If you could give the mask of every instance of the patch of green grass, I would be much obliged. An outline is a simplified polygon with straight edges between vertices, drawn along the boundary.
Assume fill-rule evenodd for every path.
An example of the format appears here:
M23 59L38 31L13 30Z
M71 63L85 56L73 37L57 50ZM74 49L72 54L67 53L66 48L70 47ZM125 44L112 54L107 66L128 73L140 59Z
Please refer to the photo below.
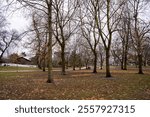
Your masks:
M12 81L10 80L14 80L17 79L15 80L22 78L27 78L27 77L29 73L25 73L27 74L20 72L0 72L0 83L2 81L6 81L7 83L7 80Z
M8 77L8 78L12 76L14 77L19 73L15 72L0 72L0 78L7 77Z
M0 66L0 71L8 71L17 70L15 71L20 70L38 70L38 68L30 67L19 67L5 66Z

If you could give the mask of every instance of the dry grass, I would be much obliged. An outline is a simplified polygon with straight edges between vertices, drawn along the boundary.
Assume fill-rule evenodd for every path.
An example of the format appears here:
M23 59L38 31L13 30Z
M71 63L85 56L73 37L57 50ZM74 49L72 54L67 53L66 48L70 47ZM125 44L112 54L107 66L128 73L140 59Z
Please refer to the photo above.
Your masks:
M25 70L38 70L38 68L30 67L19 67L15 66L17 67L11 66L0 66L0 71L9 71L16 70L14 71Z
M0 73L0 99L150 99L150 69L146 69L145 74L143 75L136 74L137 71L135 69L131 69L127 71L123 71L118 69L113 69L112 71L113 77L108 79L109 78L105 78L105 74L104 70L99 70L97 74L93 74L90 70L73 71L69 71L68 70L67 75L63 76L61 75L60 71L56 70L53 72L53 76L56 85L46 83L47 77L47 73L34 71L35 72L26 72L4 73Z

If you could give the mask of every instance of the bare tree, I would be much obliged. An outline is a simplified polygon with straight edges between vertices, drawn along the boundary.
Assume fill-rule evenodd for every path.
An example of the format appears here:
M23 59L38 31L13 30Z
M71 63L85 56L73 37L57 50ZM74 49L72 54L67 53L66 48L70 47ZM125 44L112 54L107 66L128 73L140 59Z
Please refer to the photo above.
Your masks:
M148 67L148 62L150 59L149 60L150 56L150 50L149 52L150 48L150 44L148 40L148 44L147 42L144 46L143 58L145 58L143 60L145 68L147 65Z
M132 41L130 41L131 39L131 27L130 29L131 25L131 16L129 8L129 4L127 0L123 6L122 4L122 8L123 14L122 12L121 17L120 24L118 26L118 31L119 37L121 41L122 49L120 50L121 52L121 60L120 58L121 65L121 69L123 70L127 70L127 62L129 47L131 46L129 46L130 44L128 43Z
M9 47L13 46L15 44L16 45L19 40L20 42L21 36L21 34L20 36L16 30L12 30L9 32L5 30L1 32L0 33L0 60L1 60L3 56L7 49L8 51Z
M86 27L84 22L84 26L82 21L81 20L82 24L80 25L82 25L81 28L83 37L86 39L92 52L94 57L94 61L93 66L94 66L93 73L97 73L97 45L98 47L100 37L97 35L96 36L97 33L95 29L95 25L94 27L93 24L91 24L87 26Z
M137 73L142 74L143 74L143 68L142 70L143 62L143 50L145 43L148 38L147 39L147 35L150 31L150 23L145 23L145 21L144 21L140 18L139 13L143 10L143 6L144 8L146 4L145 0L132 0L134 1L130 1L130 6L131 10L133 13L133 18L132 33L132 40L134 48L137 54L138 60L139 72Z
M105 59L104 48L101 43L100 43L98 47L98 51L99 59L98 59L100 64L100 68L102 71L103 67L103 64Z
M17 0L17 2L19 2L23 7L33 9L43 13L45 16L47 20L45 21L47 21L48 37L48 45L47 43L48 47L48 78L47 82L49 83L53 83L54 82L52 76L52 7L53 1L51 0L45 0L41 1L37 0L29 0L31 1L25 0ZM10 0L8 0L12 2L14 1Z
M65 75L66 74L65 69L65 62L66 64L65 55L66 44L70 38L73 34L76 29L76 23L73 18L74 18L77 6L75 1L69 0L55 0L54 2L54 6L55 20L56 18L55 22L55 26L54 35L57 41L61 48L61 53L62 71L62 75Z
M0 64L2 61L3 54L4 54L8 47L4 47L5 39L3 39L7 37L5 36L3 35L6 35L7 31L3 31L5 30L3 29L6 25L6 20L1 11L2 10L1 7L0 5ZM8 44L7 43L7 45L8 45Z
M77 64L77 54L78 44L79 44L77 39L74 39L72 40L73 42L69 44L69 47L67 47L67 51L69 52L69 63L71 67L72 65L73 70L76 70ZM76 36L73 37L76 38Z
M120 7L124 4L122 3L124 2L120 1L121 2L108 0L104 1L103 0L101 1L97 0L95 1L91 0L91 4L93 5L94 9L94 16L97 28L98 28L99 34L101 36L102 42L104 46L106 55L106 77L111 77L110 68L110 62L109 64L110 55L111 45L113 37L112 38L114 31L115 33L118 24L120 20L120 15L117 14L121 14L120 9Z
M80 28L81 26L81 31L83 36L86 40L89 45L89 47L91 50L93 54L94 58L93 62L94 70L93 68L93 73L97 73L97 49L100 39L100 35L98 33L98 29L97 31L95 20L94 22L94 17L91 16L94 14L89 11L93 11L93 8L89 7L87 7L87 3L83 2L83 4L84 5L80 6L84 8L80 8L80 13L79 15L81 24ZM88 11L85 13L84 14L84 9L85 7ZM90 1L89 4L90 6Z
M36 13L34 12L32 16L32 26L35 33L35 39L34 39L37 44L34 45L36 45L37 53L36 51L37 62L38 68L41 69L41 48L42 44L40 43L42 43L42 39L40 39L44 37L42 37L43 35L41 33L39 28L40 26L39 25L43 22L38 21L42 19L38 19L36 16Z

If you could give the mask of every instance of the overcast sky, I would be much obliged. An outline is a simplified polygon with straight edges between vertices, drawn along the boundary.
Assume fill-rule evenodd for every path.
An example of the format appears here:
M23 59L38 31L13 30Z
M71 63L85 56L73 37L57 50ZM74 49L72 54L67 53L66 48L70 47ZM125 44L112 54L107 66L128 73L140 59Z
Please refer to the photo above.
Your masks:
M9 24L10 22L10 27L13 29L15 29L19 31L20 32L21 32L27 29L27 26L29 26L29 19L25 18L25 14L23 14L23 11L17 11L13 13L8 13L7 16L7 20Z
M7 14L7 21L9 24L9 28L12 29L16 29L19 33L23 33L21 32L26 31L29 26L29 19L25 18L24 14L23 13L18 11L19 12L16 12L12 14ZM16 53L20 54L22 52L26 52L26 53L29 57L29 53L30 54L28 49L24 47L24 41L21 41L18 45L18 46L11 48L11 51L7 54ZM22 39L25 40L25 39L26 38Z
M15 29L19 31L21 34L21 32L26 30L29 25L29 19L28 21L26 17L25 19L25 15L22 11L18 11L12 14L8 13L7 15L10 17L7 17L7 21L10 23L10 27L11 29ZM148 8L143 14L142 12L142 17L148 21L150 21L150 5L148 6L149 10ZM22 52L26 51L25 52L29 51L23 47L23 42L22 42L19 47L14 50L15 52L17 50L18 53Z

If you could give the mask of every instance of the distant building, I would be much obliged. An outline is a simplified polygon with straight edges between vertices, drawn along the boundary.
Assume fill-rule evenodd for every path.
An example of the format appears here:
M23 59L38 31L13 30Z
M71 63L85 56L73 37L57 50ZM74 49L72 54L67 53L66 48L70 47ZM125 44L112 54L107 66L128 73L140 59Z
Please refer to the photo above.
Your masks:
M8 63L9 61L10 60L6 58L2 58L0 61L0 63Z
M31 61L23 57L19 57L18 59L17 57L17 62L18 64L29 65L31 64Z

